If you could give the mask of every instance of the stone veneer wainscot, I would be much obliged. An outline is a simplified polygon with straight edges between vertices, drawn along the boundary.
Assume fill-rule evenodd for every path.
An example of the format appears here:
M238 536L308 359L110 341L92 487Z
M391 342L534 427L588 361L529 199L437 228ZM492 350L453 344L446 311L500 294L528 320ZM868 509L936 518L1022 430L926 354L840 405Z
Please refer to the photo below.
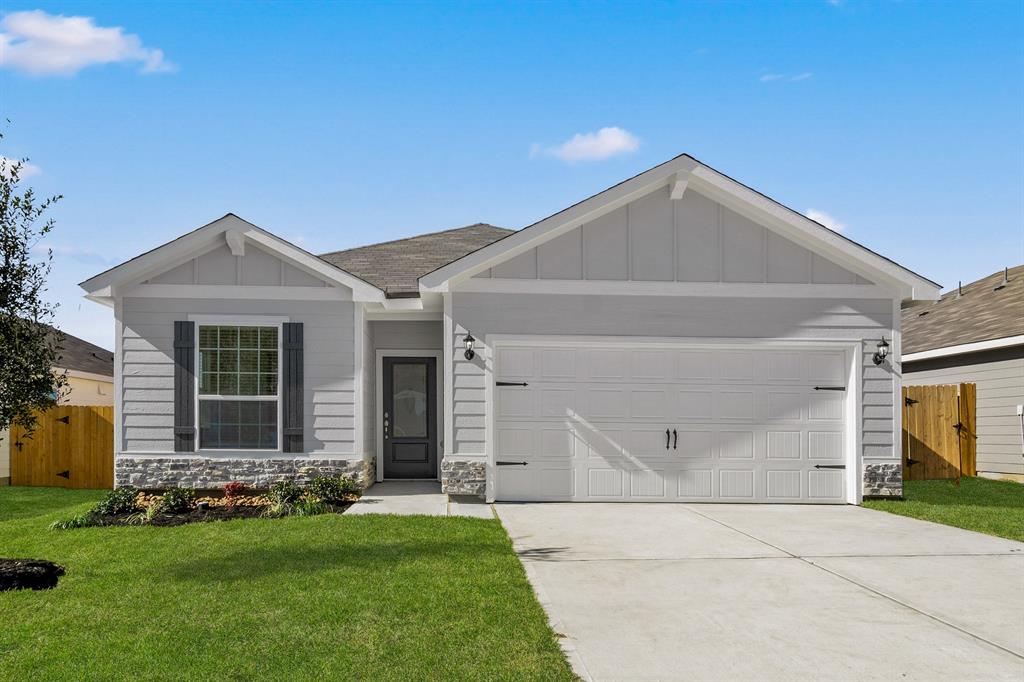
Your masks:
M118 457L115 461L115 487L131 485L143 489L160 489L174 487L191 487L201 489L215 489L233 481L239 481L254 487L265 488L280 480L293 480L304 483L319 475L342 475L355 477L365 489L375 480L375 464L371 461L347 459L290 458L215 459L198 457L170 457L148 458Z

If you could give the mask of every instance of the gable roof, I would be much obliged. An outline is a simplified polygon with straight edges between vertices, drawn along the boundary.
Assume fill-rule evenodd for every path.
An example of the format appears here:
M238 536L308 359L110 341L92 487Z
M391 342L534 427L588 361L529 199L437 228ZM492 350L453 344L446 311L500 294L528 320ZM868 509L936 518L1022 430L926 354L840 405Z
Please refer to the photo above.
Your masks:
M1004 271L1000 271L945 294L936 302L903 307L902 315L902 351L903 355L936 349L1024 335L1024 264L1008 269L1008 282L1003 286Z
M483 223L386 242L322 254L320 258L361 278L383 290L389 298L415 297L420 295L418 281L421 276L509 235L515 231Z
M421 286L428 291L447 291L451 285L522 253L666 185L670 185L673 198L680 198L688 186L769 228L797 243L873 281L883 282L898 288L904 298L932 300L938 297L940 285L882 256L704 164L687 154L682 154L590 197L502 239L468 254L421 277Z
M198 251L223 238L237 238L239 242L249 240L294 265L325 281L352 289L354 301L383 301L384 292L370 283L233 214L229 213L218 219L90 278L79 285L88 292L86 298L112 306L113 287L133 284L178 264Z

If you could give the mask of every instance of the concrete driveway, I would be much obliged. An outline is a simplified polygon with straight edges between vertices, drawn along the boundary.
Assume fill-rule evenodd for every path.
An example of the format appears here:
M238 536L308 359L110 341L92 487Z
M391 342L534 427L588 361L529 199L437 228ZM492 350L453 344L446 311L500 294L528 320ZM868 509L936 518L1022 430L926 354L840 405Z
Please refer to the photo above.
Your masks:
M1024 544L852 506L609 504L497 504L497 510L576 671L585 680L924 680L1024 680Z

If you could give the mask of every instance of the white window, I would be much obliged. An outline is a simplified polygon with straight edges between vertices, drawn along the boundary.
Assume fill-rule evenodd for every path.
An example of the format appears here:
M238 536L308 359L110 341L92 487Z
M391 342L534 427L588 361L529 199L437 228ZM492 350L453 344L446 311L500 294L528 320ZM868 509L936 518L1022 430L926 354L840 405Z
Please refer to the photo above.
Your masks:
M199 448L236 450L253 449L279 450L279 372L279 326L198 325L198 327L198 360L199 374L197 404L198 408Z

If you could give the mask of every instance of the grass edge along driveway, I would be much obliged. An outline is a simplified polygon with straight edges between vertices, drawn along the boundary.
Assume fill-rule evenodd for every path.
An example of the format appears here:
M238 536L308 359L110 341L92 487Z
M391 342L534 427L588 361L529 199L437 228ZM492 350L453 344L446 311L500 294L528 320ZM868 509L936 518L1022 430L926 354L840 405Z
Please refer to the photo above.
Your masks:
M874 509L1024 542L1024 484L978 477L963 477L959 487L951 480L904 481L904 500L864 500L863 506Z
M0 592L0 679L166 679L529 679L568 680L574 678L499 521L450 517L324 516L195 524L173 528L121 527L49 531L48 523L85 510L103 494L95 491L0 487L0 556L50 559L69 571L53 591Z

